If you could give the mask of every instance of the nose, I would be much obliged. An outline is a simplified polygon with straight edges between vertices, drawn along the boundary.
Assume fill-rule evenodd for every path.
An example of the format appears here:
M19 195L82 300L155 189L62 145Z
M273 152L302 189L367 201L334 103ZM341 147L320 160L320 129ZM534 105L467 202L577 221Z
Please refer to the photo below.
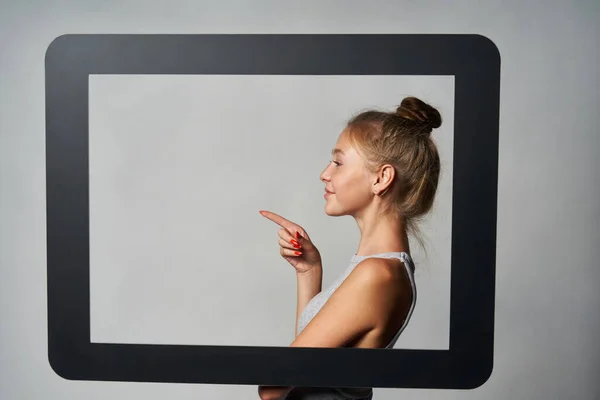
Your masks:
M328 172L330 164L328 164L328 166L324 169L320 175L320 177L321 181L326 182L327 182L330 180L330 176Z

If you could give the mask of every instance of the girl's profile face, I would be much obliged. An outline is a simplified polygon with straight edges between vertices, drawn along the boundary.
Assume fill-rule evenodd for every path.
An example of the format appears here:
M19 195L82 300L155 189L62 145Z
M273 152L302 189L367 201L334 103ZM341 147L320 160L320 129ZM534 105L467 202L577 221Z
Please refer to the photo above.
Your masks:
M325 213L331 216L355 215L368 205L373 197L373 193L370 189L370 174L365 170L362 157L350 143L344 130L339 136L334 149L332 151L331 160L325 170L321 173L320 178L325 184L325 190L332 192L331 194L325 193Z

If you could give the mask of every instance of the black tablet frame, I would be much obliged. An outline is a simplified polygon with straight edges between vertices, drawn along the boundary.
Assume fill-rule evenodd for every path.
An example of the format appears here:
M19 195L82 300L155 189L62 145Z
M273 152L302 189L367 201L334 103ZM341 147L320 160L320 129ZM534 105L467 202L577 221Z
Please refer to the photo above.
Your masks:
M483 385L493 370L499 119L500 55L495 45L484 36L471 34L340 34L66 34L53 40L46 51L46 141L48 354L51 367L65 379L86 380L306 386L470 389ZM449 350L313 348L90 343L89 203L88 145L89 125L88 95L90 74L191 74L326 75L453 75L455 79L454 150L452 213L450 328Z

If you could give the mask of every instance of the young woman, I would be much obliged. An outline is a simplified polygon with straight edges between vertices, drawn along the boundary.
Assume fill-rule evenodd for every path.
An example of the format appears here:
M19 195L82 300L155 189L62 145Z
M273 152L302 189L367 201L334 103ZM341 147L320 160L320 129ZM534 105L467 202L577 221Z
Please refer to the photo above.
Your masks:
M437 188L440 171L440 162L437 148L429 134L441 124L441 116L435 108L414 97L406 97L395 112L365 111L352 118L339 136L329 164L319 177L325 184L325 213L330 216L351 215L356 221L361 234L357 252L352 256L348 267L326 290L322 290L322 266L320 253L302 227L274 213L260 210L261 214L282 227L278 232L280 253L297 271L297 296L296 337L291 346L298 347L337 347L392 348L410 319L416 300L413 262L410 256L408 233L412 234L419 240L416 222L431 209ZM372 400L372 388L316 388L259 386L259 395L262 400L287 399Z

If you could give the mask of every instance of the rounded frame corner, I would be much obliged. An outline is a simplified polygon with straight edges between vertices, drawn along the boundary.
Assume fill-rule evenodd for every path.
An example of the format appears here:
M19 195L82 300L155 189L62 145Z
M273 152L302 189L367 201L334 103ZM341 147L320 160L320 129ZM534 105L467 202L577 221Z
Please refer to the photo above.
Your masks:
M468 379L468 383L464 386L460 389L469 390L474 390L479 388L486 384L492 376L494 368L493 356L490 356L488 360L483 364L475 363L468 369L467 373Z
M470 35L476 40L478 46L495 64L500 65L501 63L501 53L499 48L495 42L490 38L482 34L474 34Z
M44 55L45 64L47 64L49 59L56 54L61 52L64 47L68 46L73 37L77 36L79 35L68 33L64 33L52 39L46 48Z
M56 355L52 356L52 352L48 352L47 357L48 363L50 367L55 374L61 378L70 381L74 381L78 379L72 374L73 368L72 369L67 361L66 364L64 359L58 359Z

